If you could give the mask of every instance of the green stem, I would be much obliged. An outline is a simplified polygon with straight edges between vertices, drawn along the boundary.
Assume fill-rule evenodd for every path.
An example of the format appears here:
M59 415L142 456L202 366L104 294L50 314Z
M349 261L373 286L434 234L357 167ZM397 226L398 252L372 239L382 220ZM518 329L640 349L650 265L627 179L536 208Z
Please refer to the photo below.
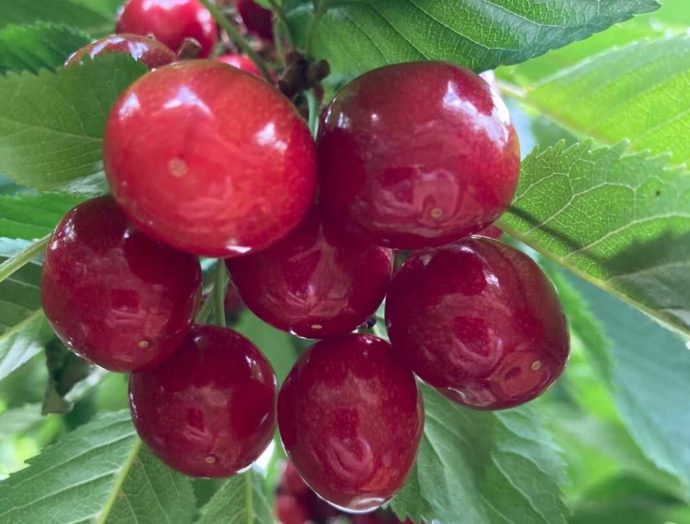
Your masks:
M213 293L215 305L214 309L215 313L215 318L216 324L222 327L226 327L225 310L225 300L227 277L225 264L223 259L218 259L216 271L216 276Z
M495 83L501 93L512 97L517 99L522 100L526 98L526 94L525 90L513 84L507 83L503 81L496 79Z
M307 33L306 46L306 54L308 57L311 56L311 51L316 28L321 18L326 11L328 6L328 0L314 0L315 3L314 16L309 25Z
M287 64L286 56L283 44L283 33L282 29L283 25L281 21L276 17L273 24L274 43L279 62L280 62L280 67L284 69Z
M289 31L288 20L287 22L287 17L281 6L274 0L268 0L269 5L271 6L271 10L275 13L276 17L284 26L288 30L287 32L288 40L292 43L291 35Z
M196 317L196 321L203 324L207 322L214 308L214 300L213 291L211 291L211 294L206 298L198 312Z
M267 82L273 83L270 72L262 58L253 49L250 44L227 18L223 14L214 3L213 0L199 0L211 14L218 24L228 35L235 45L251 58L260 70Z
M318 116L319 118L318 109L318 102L314 93L311 89L303 93L307 101L309 113L308 118L308 125L313 137L316 138L318 130Z
M46 235L46 236L28 246L10 258L4 261L0 266L0 282L2 282L42 253L45 249L49 241L50 235Z

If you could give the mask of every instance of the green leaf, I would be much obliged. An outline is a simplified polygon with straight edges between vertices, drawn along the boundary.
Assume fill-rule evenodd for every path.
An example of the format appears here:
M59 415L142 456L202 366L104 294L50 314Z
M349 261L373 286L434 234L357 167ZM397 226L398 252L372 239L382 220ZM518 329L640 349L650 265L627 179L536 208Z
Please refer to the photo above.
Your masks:
M567 46L515 66L500 68L497 72L500 76L526 86L559 72L566 68L573 66L579 62L617 46L620 47L645 38L658 38L671 31L684 32L690 24L690 11L687 7L687 0L664 0L661 8L654 12L637 17L623 24L617 24L605 31L579 42L575 42Z
M679 171L666 170L664 158L650 158L641 154L624 156L625 147L621 145L611 148L593 149L589 142L566 148L561 144L544 150L536 150L524 160L518 192L509 212L498 223L512 235L556 262L608 292L614 293L659 319L690 334L690 176Z
M241 523L264 524L273 524L273 518L271 509L262 490L261 483L255 471L250 470L245 473L227 480L201 510L201 517L197 524L215 524L221 522L228 524Z
M315 56L329 60L335 72L352 75L391 63L429 59L455 62L479 71L521 62L595 33L635 15L657 9L659 4L654 0L545 0L538 2L526 2L522 0L367 0L363 1L333 1L314 32L313 48ZM293 0L285 3L292 32L298 43L304 45L307 39L307 28L312 17L311 0Z
M141 522L183 524L191 522L196 509L189 479L168 469L143 448L136 434L127 410L102 415L71 433L30 461L29 467L12 475L0 484L0 521L16 524L34 524L38 522Z
M41 274L40 263L33 262L24 266L0 284L0 380L8 375L41 351L53 335L42 312L39 289ZM27 245L25 242L3 240L0 244L0 262L13 255Z
M565 523L565 510L558 487L564 476L563 466L551 437L545 430L536 412L529 407L494 413L472 411L460 407L424 385L424 396L426 416L425 428L415 467L403 490L392 502L393 509L401 517L411 516L414 521L469 522L475 524L517 522L521 524Z
M43 416L41 410L41 405L37 403L32 403L9 409L0 414L0 440L17 433L21 433L29 429L42 420Z
M48 377L45 396L42 410L44 414L53 413L65 414L72 410L72 403L64 398L75 385L88 378L93 367L90 362L79 357L64 347L61 343L54 339L47 344L45 349Z
M43 193L35 195L0 195L0 237L19 239L37 239L51 233L64 214L83 200L73 195L54 193Z
M299 356L294 344L294 337L287 333L276 329L265 323L249 311L245 310L241 314L238 322L231 327L249 339L267 357L273 368L280 384L285 378Z
M121 92L147 69L144 65L125 55L112 54L87 63L59 70L55 73L42 71L36 76L30 73L10 74L0 79L0 173L8 176L20 184L43 190L61 190L78 193L100 193L104 191L105 183L102 172L102 136L109 110Z
M67 26L42 23L38 23L30 26L8 26L0 31L0 74L9 71L25 71L37 72L41 69L48 69L52 70L62 66L71 53L88 43L91 39L84 33Z
M684 485L688 497L690 498L690 425L685 402L690 396L690 353L684 341L674 333L664 329L644 315L626 304L582 281L574 281L575 286L587 301L593 316L601 322L607 339L606 350L609 357L605 360L597 357L593 361L606 379L625 426L644 454L661 469L677 477Z
M671 153L672 163L681 164L690 160L690 143L687 139L687 131L690 127L690 90L688 84L690 77L690 37L684 35L671 38L640 42L596 56L554 76L527 93L527 103L566 128L609 145L628 139L632 150L649 150L653 153Z
M0 27L13 24L29 24L37 22L47 22L67 24L75 28L80 29L94 36L100 36L114 31L114 21L112 17L106 15L102 10L90 8L85 0L72 1L68 0L35 0L18 2L14 0L0 0Z

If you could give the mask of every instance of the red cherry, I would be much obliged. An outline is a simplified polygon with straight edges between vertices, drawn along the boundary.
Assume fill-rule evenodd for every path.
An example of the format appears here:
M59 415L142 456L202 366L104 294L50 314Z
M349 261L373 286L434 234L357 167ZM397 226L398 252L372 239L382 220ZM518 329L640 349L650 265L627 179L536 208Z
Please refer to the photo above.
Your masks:
M443 245L484 228L496 220L508 207L516 188L519 172L519 144L505 105L483 80L470 71L449 64L434 62L396 64L368 72L344 87L325 111L319 135L318 148L322 198L329 210L343 223L364 234L375 243L401 249L411 249Z
M503 231L498 227L494 225L490 225L490 226L476 233L476 235L481 236L492 238L498 240L502 237Z
M311 521L309 511L302 501L292 495L279 495L276 497L275 508L276 514L279 524L307 524Z
M268 249L254 255L237 258L227 261L228 268L244 302L256 315L275 327L308 338L324 338L351 332L371 316L383 300L391 277L393 254L391 250L374 246L346 233L324 218L322 211L315 207L294 231Z
M143 62L150 70L173 62L176 58L175 53L166 46L154 39L132 34L109 35L83 47L71 55L64 65L68 66L83 62L86 57L93 58L107 54L114 53L128 54L136 60Z
M297 497L301 497L309 493L311 490L303 480L293 465L289 462L287 462L284 470L280 488L281 492L287 493Z
M280 391L278 403L278 419L281 436L285 450L302 477L317 494L332 504L348 511L361 512L372 510L393 497L402 486L413 464L423 429L423 404L413 374L403 366L388 343L376 337L365 335L349 335L322 341L314 345L299 359Z
M254 34L265 40L269 41L273 41L273 33L272 12L258 4L253 0L237 0L237 10L245 26L249 32Z
M254 62L249 57L238 54L228 54L217 57L216 60L256 76L262 78L261 72Z
M133 228L110 196L104 196L79 205L67 213L56 228L49 242L44 261L41 292L44 311L58 337L74 352L111 371L132 371L156 366L168 357L188 333L197 306L201 282L200 266L196 258L160 244Z
M130 402L133 420L141 439L169 466L188 475L204 477L226 477L237 473L251 465L261 454L271 441L275 426L275 396L276 378L268 361L248 340L232 330L211 326L197 325L170 359L153 371L133 373L130 378Z
M535 398L559 377L563 370L569 353L568 331L562 308L554 287L536 264L525 254L509 246L488 238L474 237L431 252L420 252L409 258L393 279L386 303L386 317L391 343L421 378L457 402L476 409L501 409L519 405Z
M177 53L186 38L194 38L201 46L199 58L209 57L217 41L217 26L210 13L198 0L127 0L120 12L116 27L116 33L131 33L145 36L152 35Z
M153 237L182 250L211 257L225 257L250 253L266 247L286 234L298 224L310 206L316 186L315 147L307 127L288 100L266 82L215 61L195 60L175 64L152 71L135 82L116 103L108 119L104 142L105 167L114 196L134 222Z
M245 308L245 304L240 296L236 286L232 282L228 282L224 302L224 307L227 314L232 314L236 315L242 312Z

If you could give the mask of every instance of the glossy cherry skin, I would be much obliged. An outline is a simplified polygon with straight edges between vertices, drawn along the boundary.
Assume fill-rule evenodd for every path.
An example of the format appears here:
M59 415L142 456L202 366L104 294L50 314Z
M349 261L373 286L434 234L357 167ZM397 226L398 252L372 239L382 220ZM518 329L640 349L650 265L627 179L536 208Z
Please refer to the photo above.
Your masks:
M254 34L265 40L270 41L274 40L273 39L272 12L258 4L253 0L237 0L236 7L245 26L249 32Z
M99 39L81 48L71 55L64 65L68 66L83 62L86 57L93 58L107 54L114 53L128 54L151 69L172 63L176 58L176 54L166 46L154 39L132 34L116 34Z
M247 56L239 54L228 54L217 57L216 60L261 78L262 76L261 72L254 62Z
M423 403L413 375L403 364L387 342L369 335L348 335L320 341L303 354L287 378L279 394L278 407L278 422L283 445L290 459L304 480L318 495L337 507L352 512L371 511L393 497L402 486L413 464L423 429Z
M312 202L316 183L315 147L307 126L287 99L268 83L216 61L196 60L174 64L152 71L135 82L116 103L108 119L104 142L105 169L115 198L135 223L150 235L181 250L210 257L227 257L250 253L266 247L286 234L300 222Z
M308 509L303 501L296 497L288 494L281 494L276 497L275 508L275 512L279 524L309 524L312 520Z
M318 147L321 194L324 203L336 218L377 244L400 249L415 249L446 244L488 226L506 210L515 192L519 173L519 144L505 105L485 81L470 71L446 63L421 62L393 65L371 71L349 83L337 95L325 111L319 133Z
M419 377L455 401L474 409L501 409L520 405L537 397L562 374L569 352L569 337L565 317L554 287L535 262L522 252L490 238L473 237L435 251L419 252L408 259L393 279L386 303L386 320L392 345Z
M110 196L104 196L81 204L68 212L58 225L50 238L44 261L41 291L43 309L56 334L74 352L106 369L124 372L154 367L167 358L188 333L197 307L201 281L201 269L196 258L156 242L134 228Z
M494 225L491 225L486 228L476 233L476 235L481 236L492 238L498 240L500 240L503 235L503 231L498 227Z
M373 315L385 296L392 273L393 255L391 250L372 245L343 230L329 220L320 208L314 207L298 227L276 244L258 254L227 260L227 266L243 300L249 309L266 322L277 328L303 337L320 339L351 332Z
M210 55L217 41L217 26L210 13L198 0L127 0L120 12L116 27L116 33L130 33L145 36L152 35L175 52L179 51L186 38L193 38L202 46L198 58L204 58Z
M133 421L142 440L169 466L187 475L214 478L231 476L249 467L261 454L271 441L275 427L276 380L272 367L260 351L246 339L232 330L213 326L197 325L175 353L160 367L151 371L134 373L130 376L129 393Z

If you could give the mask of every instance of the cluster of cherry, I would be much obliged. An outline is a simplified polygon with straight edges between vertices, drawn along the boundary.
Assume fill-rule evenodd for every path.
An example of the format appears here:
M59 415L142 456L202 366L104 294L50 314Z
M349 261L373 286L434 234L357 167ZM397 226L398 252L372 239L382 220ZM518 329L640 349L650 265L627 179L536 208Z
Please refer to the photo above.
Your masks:
M536 264L521 251L486 236L471 236L490 226L508 208L519 180L519 144L502 99L485 80L465 69L438 61L400 64L372 70L343 87L322 113L316 142L293 104L270 83L217 60L175 60L175 53L154 39L122 33L96 42L71 57L70 68L88 56L112 52L129 53L152 69L124 92L109 114L104 141L104 164L112 195L85 202L68 213L54 231L45 259L42 288L43 308L57 335L75 352L110 370L130 373L130 406L139 435L166 464L189 475L218 478L235 474L250 466L270 443L277 420L284 448L298 472L320 497L347 511L364 512L378 507L399 491L412 467L423 429L423 401L414 375L460 404L480 410L517 406L538 396L562 373L568 354L568 331L555 289ZM223 258L246 306L266 323L304 338L321 339L301 356L276 397L276 378L269 362L248 340L230 329L195 323L201 292L200 257ZM211 17L196 0L129 0L121 13L117 31L151 34L175 47L183 36L196 38L207 56L216 39ZM375 313L383 301L390 343L376 336L352 333ZM393 274L394 249L409 257ZM195 20L200 31L176 27L185 19Z

